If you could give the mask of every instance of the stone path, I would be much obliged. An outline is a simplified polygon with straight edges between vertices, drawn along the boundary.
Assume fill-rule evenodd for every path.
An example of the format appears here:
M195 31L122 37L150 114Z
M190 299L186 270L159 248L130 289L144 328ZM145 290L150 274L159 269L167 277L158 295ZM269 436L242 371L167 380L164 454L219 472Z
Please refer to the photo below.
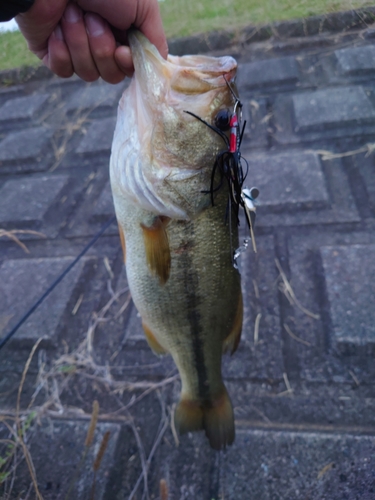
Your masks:
M217 44L213 54L232 53L239 61L238 85L248 125L242 150L250 165L250 182L260 188L257 228L257 256L249 251L242 259L245 316L242 342L235 356L224 361L224 373L235 408L237 434L235 444L224 453L212 452L202 434L182 436L178 448L169 421L180 388L172 361L155 357L146 345L137 313L129 300L116 225L112 226L0 352L0 438L14 440L18 388L32 347L43 336L30 364L22 389L20 416L24 438L32 458L40 494L46 500L63 499L71 486L71 499L89 499L95 482L95 499L113 500L128 498L139 482L134 498L147 498L142 470L148 472L148 498L159 498L159 480L166 479L171 499L220 500L375 499L375 348L375 86L374 28L359 23L346 29L301 36L277 37L235 45ZM0 230L25 232L0 234L0 337L5 334L114 213L108 179L108 162L117 104L124 85L85 84L77 79L31 78L28 82L0 87ZM20 447L0 440L0 454L7 462L0 471L11 471L0 489L0 498L34 498L32 481ZM101 405L93 442L80 466L94 399ZM104 435L110 431L109 442L95 480L93 463ZM200 41L195 39L189 45L173 44L183 53ZM27 248L29 254L10 238L16 235Z

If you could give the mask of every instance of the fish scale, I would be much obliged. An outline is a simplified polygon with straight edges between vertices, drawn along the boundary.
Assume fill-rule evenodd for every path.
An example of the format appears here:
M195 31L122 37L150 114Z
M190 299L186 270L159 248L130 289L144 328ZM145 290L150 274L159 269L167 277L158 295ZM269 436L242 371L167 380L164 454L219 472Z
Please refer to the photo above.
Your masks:
M220 450L234 441L234 420L231 402L222 379L221 364L223 349L235 350L240 336L242 323L242 300L239 272L232 266L231 245L238 246L237 222L232 213L231 235L226 215L229 194L227 184L216 192L213 206L208 193L214 161L223 146L222 139L185 111L186 107L212 123L219 110L233 105L233 98L223 75L231 82L235 76L236 64L232 58L214 58L194 56L164 60L142 34L133 31L129 39L135 67L134 79L120 101L117 124L113 143L110 170L115 209L123 242L128 281L133 300L141 316L148 342L157 354L168 353L173 357L181 377L181 398L175 413L176 427L182 432L204 429L212 447ZM133 177L140 180L136 188L123 174L123 168L141 169L141 175L135 172ZM148 200L149 190L163 207L151 206ZM139 196L142 178L148 180Z

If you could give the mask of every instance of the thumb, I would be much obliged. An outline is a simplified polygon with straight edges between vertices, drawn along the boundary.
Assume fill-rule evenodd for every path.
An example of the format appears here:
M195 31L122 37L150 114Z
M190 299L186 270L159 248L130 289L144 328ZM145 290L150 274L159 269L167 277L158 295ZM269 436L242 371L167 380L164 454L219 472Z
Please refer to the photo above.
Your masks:
M134 72L134 67L130 47L121 45L115 51L115 58L116 62L121 70L126 76L131 77Z
M48 49L48 40L61 18L68 2L67 0L36 0L33 6L26 12L16 16L16 20L20 29L28 44L29 49L41 59L44 57Z

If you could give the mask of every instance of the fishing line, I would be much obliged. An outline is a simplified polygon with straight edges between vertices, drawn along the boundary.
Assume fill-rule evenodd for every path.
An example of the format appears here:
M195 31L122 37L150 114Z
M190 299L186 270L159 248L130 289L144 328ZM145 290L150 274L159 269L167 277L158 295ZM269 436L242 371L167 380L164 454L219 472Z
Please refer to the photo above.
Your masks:
M22 325L37 308L71 270L79 261L85 254L96 242L114 221L116 218L115 214L106 222L98 232L74 260L56 279L50 286L25 314L13 328L13 329L0 340L0 350L6 344Z

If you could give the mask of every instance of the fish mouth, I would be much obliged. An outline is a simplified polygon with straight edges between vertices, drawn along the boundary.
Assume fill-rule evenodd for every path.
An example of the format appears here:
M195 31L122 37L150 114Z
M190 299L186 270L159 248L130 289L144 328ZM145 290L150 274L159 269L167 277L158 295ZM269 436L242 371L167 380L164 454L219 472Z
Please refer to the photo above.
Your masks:
M148 93L152 92L155 97L160 97L170 90L187 95L202 94L227 85L227 83L233 82L236 74L237 63L231 56L213 57L203 55L169 56L167 60L162 57L154 45L138 30L131 30L128 35L129 44L131 49L135 70L135 75L144 92Z

